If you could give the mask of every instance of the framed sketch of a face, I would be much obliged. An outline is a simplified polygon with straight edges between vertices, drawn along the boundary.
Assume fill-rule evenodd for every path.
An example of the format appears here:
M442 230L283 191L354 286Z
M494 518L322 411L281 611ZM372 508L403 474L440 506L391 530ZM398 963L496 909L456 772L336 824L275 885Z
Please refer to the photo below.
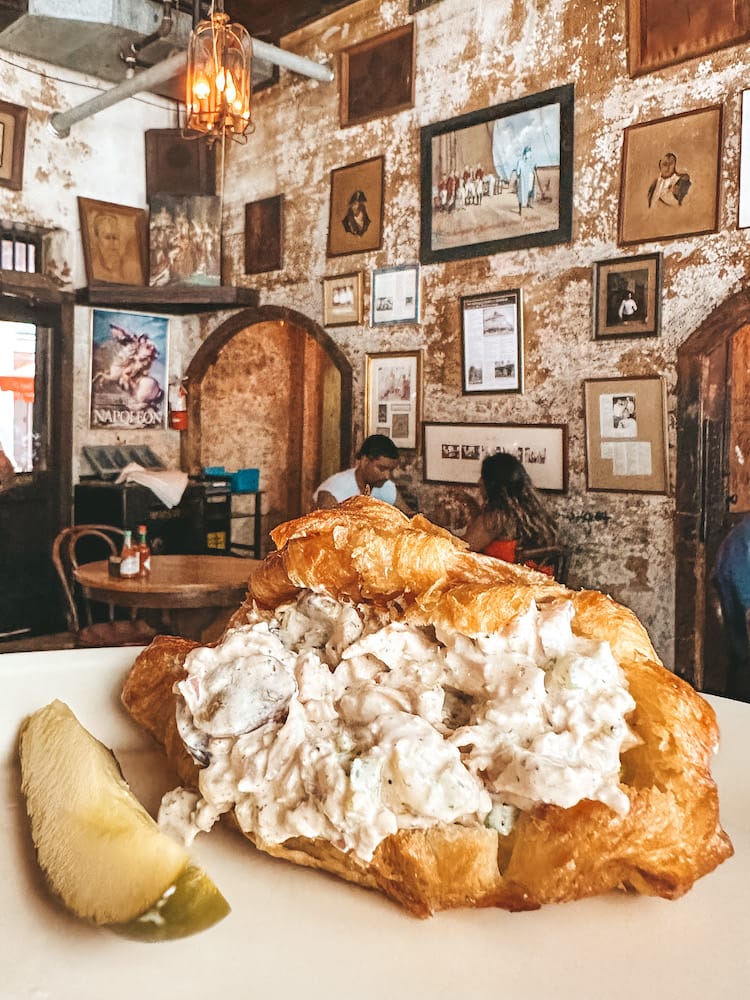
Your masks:
M145 285L146 281L147 265L147 212L143 209L115 204L79 197L78 201L81 227L81 234L88 285L105 284Z

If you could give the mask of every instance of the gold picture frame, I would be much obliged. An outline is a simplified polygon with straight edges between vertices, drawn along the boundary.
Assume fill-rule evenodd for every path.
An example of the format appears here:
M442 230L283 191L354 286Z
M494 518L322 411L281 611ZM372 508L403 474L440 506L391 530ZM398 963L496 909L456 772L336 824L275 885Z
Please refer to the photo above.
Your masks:
M15 190L21 190L22 184L26 128L28 112L27 108L4 101L0 101L0 186Z
M326 277L322 278L323 296L323 325L330 327L340 326L361 325L363 321L363 274L362 271Z
M382 434L390 438L399 449L416 449L421 411L421 373L422 367L420 351L409 352L389 352L368 354L366 360L365 397L365 435Z
M588 379L584 381L584 399L586 442L586 490L594 492L633 492L669 494L666 393L664 380L660 375Z
M327 256L331 257L381 249L383 235L384 191L384 159L382 155L332 170L330 176L330 203Z
M143 209L78 197L78 201L85 266L88 285L117 284L136 286L145 285L148 271L148 212Z

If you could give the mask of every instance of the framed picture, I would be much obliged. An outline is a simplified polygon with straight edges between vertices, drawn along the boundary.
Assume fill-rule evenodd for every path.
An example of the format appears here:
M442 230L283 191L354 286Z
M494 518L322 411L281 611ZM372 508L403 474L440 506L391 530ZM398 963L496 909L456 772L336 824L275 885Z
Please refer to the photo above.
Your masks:
M594 266L593 289L594 311L594 339L658 336L660 328L661 298L661 253L654 253L596 262Z
M221 282L221 200L219 196L201 195L185 196L157 195L152 198L149 227L150 265L149 286L186 285L219 286Z
M330 177L330 208L327 255L331 257L379 249L382 243L384 187L384 156L378 156L343 167L332 169Z
M750 228L750 90L745 89L742 93L741 110L740 150L739 186L738 228Z
M27 108L0 100L0 186L15 190L21 190L22 182L26 127L28 112Z
M425 422L423 426L424 476L426 482L469 485L476 485L480 479L481 465L485 457L501 452L513 454L523 463L535 487L541 491L566 493L568 482L568 433L566 424L518 424Z
M660 376L646 376L584 380L587 490L656 493L668 493L668 458L666 424L666 395L664 381Z
M419 314L419 265L403 265L389 268L376 269L372 273L371 298L371 322L373 326L397 323L417 323Z
M509 250L570 241L572 210L573 138L573 85L567 85L421 128L421 262L436 262L481 256Z
M361 271L351 273L322 278L323 292L323 325L328 326L338 326L361 325L363 320L363 275Z
M82 241L87 281L89 285L104 284L145 285L147 272L147 211L142 209L78 197Z
M133 429L165 429L167 409L168 333L168 317L98 309L92 309L90 400L90 427L111 429L121 432Z
M750 38L750 8L747 3L739 3L735 0L699 0L687 3L683 0L661 0L657 3L647 0L627 0L628 28L628 63L630 76L637 76L742 42Z
M440 1L438 0L409 0L408 12L412 14L431 6Z
M673 237L716 232L718 225L722 107L716 105L625 128L624 135L619 211L618 243L625 245Z
M413 21L405 25L341 50L340 122L343 127L392 114L414 106L414 62L415 46Z
M521 393L523 388L522 294L520 288L496 293L461 297L462 394Z
M148 202L156 195L215 195L215 145L208 142L206 138L188 139L183 136L181 129L150 129L145 132L146 187Z
M245 209L245 274L255 274L281 269L283 265L283 211L284 199L283 195L277 195L246 204Z
M400 449L416 449L417 437L421 406L421 352L394 353L367 354L366 365L365 404L365 436L377 433L389 436Z

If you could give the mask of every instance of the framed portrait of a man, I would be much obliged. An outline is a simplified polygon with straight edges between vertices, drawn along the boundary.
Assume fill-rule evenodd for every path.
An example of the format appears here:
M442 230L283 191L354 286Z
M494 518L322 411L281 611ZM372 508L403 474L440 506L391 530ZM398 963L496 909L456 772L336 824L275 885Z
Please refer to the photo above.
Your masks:
M624 130L618 228L618 243L622 245L715 232L718 226L722 116L721 104L630 126Z
M329 226L327 256L331 257L379 249L382 243L384 189L384 156L380 156L331 170Z
M105 284L146 285L148 249L147 212L143 209L78 197L82 241L88 285Z

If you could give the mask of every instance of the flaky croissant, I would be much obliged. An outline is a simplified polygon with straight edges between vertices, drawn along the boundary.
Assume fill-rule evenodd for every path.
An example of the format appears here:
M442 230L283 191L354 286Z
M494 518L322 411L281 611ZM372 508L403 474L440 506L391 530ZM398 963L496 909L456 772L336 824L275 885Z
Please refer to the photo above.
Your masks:
M461 541L419 516L409 520L388 504L359 496L332 510L322 510L280 526L272 533L277 548L252 575L247 600L234 616L227 631L248 629L260 618L276 627L274 615L311 591L429 638L441 652L451 636L463 636L475 651L499 634L512 636L518 622L537 612L546 621L560 608L572 606L570 625L573 635L595 647L607 642L636 706L627 711L628 736L619 759L619 771L609 792L564 806L540 800L514 809L516 820L508 830L465 814L453 822L416 820L382 837L371 853L354 850L339 838L290 836L278 843L245 826L245 834L260 850L381 891L419 917L449 907L494 906L518 911L620 889L675 899L734 852L720 824L717 789L710 773L710 759L719 743L714 711L692 688L662 666L643 627L632 613L599 592L571 592L543 574L470 552ZM177 727L178 684L185 678L185 659L196 644L172 637L159 637L138 657L121 695L129 713L161 743L184 784L196 786L199 773L194 747L189 753ZM272 734L283 729L284 716L262 719L261 731ZM485 780L483 768L475 767L476 781Z

